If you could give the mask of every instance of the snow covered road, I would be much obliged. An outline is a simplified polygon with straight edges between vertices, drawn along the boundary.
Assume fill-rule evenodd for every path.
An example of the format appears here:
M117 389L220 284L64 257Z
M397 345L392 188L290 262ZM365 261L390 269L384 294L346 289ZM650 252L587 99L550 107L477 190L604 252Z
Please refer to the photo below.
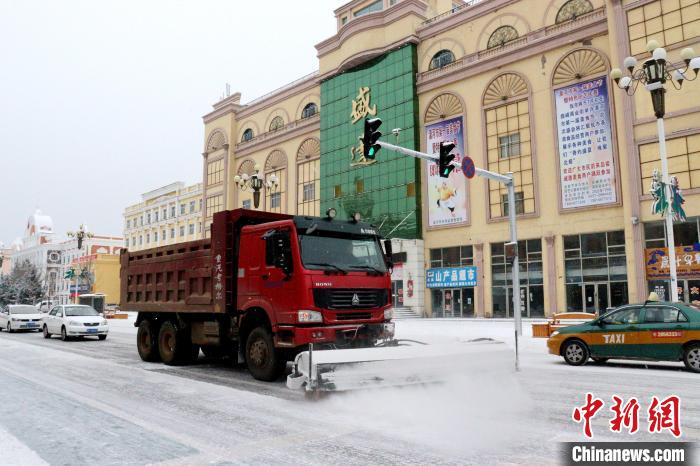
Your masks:
M571 413L589 391L609 403L611 394L639 398L644 410L649 397L676 394L682 398L683 441L700 441L700 376L683 371L681 364L612 363L602 366L568 367L562 360L546 353L545 340L526 336L521 342L521 372L497 379L488 374L454 374L444 385L341 394L313 403L285 387L283 381L269 384L256 381L243 369L201 359L197 365L186 367L171 367L141 362L135 349L135 331L130 321L110 321L110 336L105 342L45 340L40 334L0 334L0 385L4 395L0 404L1 464L14 464L359 464L557 464L559 441L582 441L581 426L571 422ZM397 336L433 342L483 337L497 338L512 346L512 323L481 320L419 320L397 321ZM610 417L608 412L593 419L595 440L672 440L671 434L610 434L607 425Z

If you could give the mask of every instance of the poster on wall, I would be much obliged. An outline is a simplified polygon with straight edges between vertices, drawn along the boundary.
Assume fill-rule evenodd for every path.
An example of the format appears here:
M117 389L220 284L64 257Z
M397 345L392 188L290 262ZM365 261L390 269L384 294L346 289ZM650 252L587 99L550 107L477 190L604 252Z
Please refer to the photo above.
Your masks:
M458 164L447 179L439 176L437 163L426 163L427 172L428 226L432 227L465 223L467 219L467 185L460 168L465 148L463 117L457 117L426 126L426 141L427 153L439 156L440 142L453 142L456 146L451 153L456 155L454 161Z
M558 135L562 205L564 209L587 207L617 202L615 171L607 84L605 76L555 90L555 101Z

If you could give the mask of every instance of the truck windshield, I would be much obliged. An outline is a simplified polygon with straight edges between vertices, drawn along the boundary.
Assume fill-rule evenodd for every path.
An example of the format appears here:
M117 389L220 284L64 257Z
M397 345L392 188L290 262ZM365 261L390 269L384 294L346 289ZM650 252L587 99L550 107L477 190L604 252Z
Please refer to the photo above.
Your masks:
M326 235L322 231L311 235L301 234L299 238L302 261L306 269L327 270L332 270L344 272L353 271L364 271L386 273L386 268L382 252L378 242L375 237L353 237Z

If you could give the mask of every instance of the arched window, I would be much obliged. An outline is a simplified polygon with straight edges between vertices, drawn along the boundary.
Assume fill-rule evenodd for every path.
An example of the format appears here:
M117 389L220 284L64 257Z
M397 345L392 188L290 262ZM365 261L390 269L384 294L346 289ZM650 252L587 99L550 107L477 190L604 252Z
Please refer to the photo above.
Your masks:
M515 181L515 203L516 215L535 213L534 178L531 148L531 137L529 111L528 86L519 75L512 73L505 73L494 79L489 85L483 97L483 103L486 128L488 170L500 173L513 172ZM489 213L491 218L507 217L510 209L506 188L500 183L489 180Z
M588 0L569 0L558 11L555 22L558 24L566 21L573 20L580 16L590 12L594 9L592 5Z
M312 102L312 103L307 104L303 109L302 114L302 119L308 118L316 114L317 112L317 108L316 104Z
M212 132L208 138L206 150L209 152L215 151L221 149L226 143L226 136L222 131L217 129Z
M274 174L277 179L278 187L274 190L266 191L265 205L265 209L270 212L287 213L286 204L286 193L287 157L281 150L274 150L267 157L264 168L264 174L266 182Z
M302 215L307 215L318 216L320 208L320 144L318 140L314 138L309 138L302 142L297 152L297 214Z
M245 142L249 141L253 139L253 131L251 128L247 128L243 133L242 137L241 142Z
M284 122L281 116L277 116L272 119L272 120L270 124L269 131L276 131L284 126Z
M429 70L438 69L443 67L455 61L454 54L449 50L443 49L436 53L432 58L430 63Z
M502 46L505 44L518 38L518 32L514 27L505 25L498 28L492 33L488 40L487 47L489 49Z

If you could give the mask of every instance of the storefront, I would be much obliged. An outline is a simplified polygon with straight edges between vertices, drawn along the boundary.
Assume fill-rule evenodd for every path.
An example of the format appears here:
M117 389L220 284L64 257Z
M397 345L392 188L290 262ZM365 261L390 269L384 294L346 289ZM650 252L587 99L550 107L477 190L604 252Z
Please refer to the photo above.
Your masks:
M563 236L564 247L566 282L566 292L567 312L584 312L597 313L604 312L607 308L619 306L628 303L627 267L626 263L624 230L608 232Z
M475 289L476 283L467 287L454 286L439 282L440 286L433 286L431 290L432 317L475 317ZM444 248L430 249L430 270L447 269L451 271L456 269L459 279L459 271L469 266L473 266L473 246L455 246Z
M542 254L542 242L539 238L532 240L523 240L518 242L518 254L519 266L521 314L524 317L544 317L544 300ZM493 316L494 317L513 317L513 308L512 265L506 258L503 243L491 243Z
M674 224L674 235L677 270L679 300L683 302L700 304L700 238L698 224L698 218L689 218L686 222ZM645 240L645 253L646 275L649 290L657 293L662 300L670 300L670 266L663 222L654 222L644 224Z
M475 266L466 266L464 267L453 267L433 268L426 270L426 287L431 290L432 312L432 317L474 317L474 288L477 283L477 271Z

